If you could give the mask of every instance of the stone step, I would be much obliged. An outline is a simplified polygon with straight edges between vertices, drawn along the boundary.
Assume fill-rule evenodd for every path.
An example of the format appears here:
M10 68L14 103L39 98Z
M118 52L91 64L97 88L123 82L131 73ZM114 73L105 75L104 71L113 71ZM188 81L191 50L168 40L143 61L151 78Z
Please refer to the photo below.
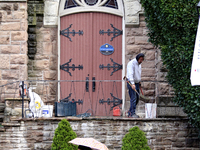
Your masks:
M169 107L165 106L167 107L157 107L157 116L160 117L169 117L167 118L176 117L187 117L187 114L184 113L181 107Z
M0 114L0 118L4 118L4 112L1 112Z
M0 132L5 132L5 128L2 126L0 126Z
M0 103L0 106L4 106L5 104L4 103Z
M187 114L184 113L181 107L175 105L173 101L173 97L160 97L156 100L157 106L156 114L157 118L171 118L180 117L184 118L187 117ZM140 116L140 118L145 118L145 102L143 101L139 101L139 102L136 108L136 114ZM130 105L130 101L126 101L126 107L125 105L126 109L125 107L126 113L129 109Z
M4 105L0 105L0 112L4 112L5 106Z
M157 117L169 117L167 118L173 117L171 118L176 117L187 117L187 114L184 113L182 108L176 105L175 104L173 101L173 97L167 97L161 96L159 97L158 97L156 101L157 103Z

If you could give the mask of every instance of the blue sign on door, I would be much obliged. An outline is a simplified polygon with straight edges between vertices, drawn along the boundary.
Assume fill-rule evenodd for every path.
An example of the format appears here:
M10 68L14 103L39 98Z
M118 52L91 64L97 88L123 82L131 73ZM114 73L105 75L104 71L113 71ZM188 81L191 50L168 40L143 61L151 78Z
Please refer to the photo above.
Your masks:
M105 44L100 47L100 52L104 55L111 55L114 51L114 47L112 45L105 43L107 44Z

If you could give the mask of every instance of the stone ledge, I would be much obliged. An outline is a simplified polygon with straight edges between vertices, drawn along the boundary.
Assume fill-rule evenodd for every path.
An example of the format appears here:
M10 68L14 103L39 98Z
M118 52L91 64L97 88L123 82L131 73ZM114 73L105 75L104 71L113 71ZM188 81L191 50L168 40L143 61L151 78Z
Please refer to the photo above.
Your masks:
M82 118L82 120L111 120L118 121L116 120L123 121L144 121L142 122L151 121L180 121L180 120L184 121L188 121L188 119L186 118L180 118L182 117L178 118L136 118L120 117L89 117L87 118Z
M82 120L82 118L76 117L59 117L45 118L44 117L38 118L23 118L19 117L21 118L11 118L11 121L49 121L47 120L52 121L61 121L63 119L67 119L69 121L78 121Z
M9 123L2 123L2 126L9 126L14 127L18 127L22 124L18 123L15 123L11 122Z
M188 121L188 118L180 118L182 117L178 118L135 118L119 117L89 117L85 118L75 117L53 117L51 118L14 118L10 120L13 121L59 121L63 119L67 119L69 121L73 121L90 120L111 120L118 121L116 120L123 121L141 121L145 122L150 121Z
M22 101L22 98L6 98L3 100L8 101ZM24 98L24 101L30 101L30 99L28 98Z
M27 0L0 0L0 2L27 2Z
M5 132L5 128L4 127L0 127L0 132Z

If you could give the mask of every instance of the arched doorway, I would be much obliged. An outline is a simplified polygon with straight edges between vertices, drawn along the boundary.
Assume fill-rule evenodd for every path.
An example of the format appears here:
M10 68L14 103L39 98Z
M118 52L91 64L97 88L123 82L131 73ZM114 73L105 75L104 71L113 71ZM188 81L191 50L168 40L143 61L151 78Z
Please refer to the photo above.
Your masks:
M122 34L123 24L123 14L119 5L115 0L104 1L86 0L68 0L60 2L60 16L59 25L60 35L59 39L60 43L59 53L60 59L60 67L59 74L60 80L65 81L60 83L60 99L74 100L76 102L83 102L81 105L77 104L77 114L85 113L88 110L93 110L93 115L98 116L108 116L112 115L112 108L122 100L122 83L117 81L122 80L122 60L123 38ZM63 5L64 9L62 10Z

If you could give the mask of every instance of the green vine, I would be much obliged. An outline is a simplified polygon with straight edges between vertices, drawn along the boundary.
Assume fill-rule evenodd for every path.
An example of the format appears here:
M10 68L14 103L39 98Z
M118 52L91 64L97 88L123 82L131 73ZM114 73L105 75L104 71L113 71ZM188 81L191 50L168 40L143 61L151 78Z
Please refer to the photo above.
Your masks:
M189 120L192 125L200 129L200 86L191 86L190 78L190 74L193 55L196 34L198 22L198 18L196 6L199 0L141 0L141 3L144 8L145 12L145 17L147 25L149 32L148 34L150 42L161 49L161 56L163 63L168 71L167 80L171 84L175 91L175 96L174 100L176 104L183 108L184 112L188 115Z

